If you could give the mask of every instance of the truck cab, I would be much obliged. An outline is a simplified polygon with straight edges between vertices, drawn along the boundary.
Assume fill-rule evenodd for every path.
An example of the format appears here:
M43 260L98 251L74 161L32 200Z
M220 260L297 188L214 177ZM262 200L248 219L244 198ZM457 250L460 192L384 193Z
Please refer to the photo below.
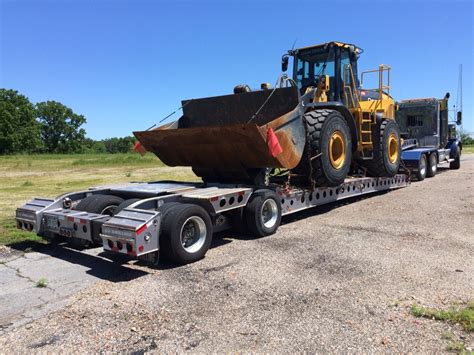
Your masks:
M402 133L404 140L402 156L405 165L414 169L419 180L423 180L425 176L430 177L434 176L437 164L449 163L451 168L459 168L462 143L456 135L456 125L461 124L461 113L458 114L456 122L449 122L449 110L448 106L449 92L441 99L432 98L410 99L401 101L396 112L396 119Z

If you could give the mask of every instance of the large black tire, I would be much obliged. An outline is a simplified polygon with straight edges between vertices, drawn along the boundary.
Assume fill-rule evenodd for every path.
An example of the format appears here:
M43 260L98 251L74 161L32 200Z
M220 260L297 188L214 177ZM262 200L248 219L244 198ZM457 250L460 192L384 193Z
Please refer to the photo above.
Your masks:
M89 213L106 214L112 216L114 215L119 205L125 201L117 196L111 195L95 194L87 197L80 201L75 208L76 210L85 211Z
M369 175L376 177L391 177L398 173L401 157L401 147L400 130L398 125L395 120L385 120L373 125L372 132L373 154L373 159L369 160L364 160L363 164L366 168Z
M162 231L161 238L170 248L167 252L168 256L176 263L183 264L194 262L203 258L210 246L212 241L212 223L209 215L201 206L190 204L179 204L170 207L162 221Z
M112 216L116 214L118 206L124 202L122 198L113 195L95 194L97 195L92 195L85 198L79 202L75 209L80 211L84 211L90 213L100 214L104 214ZM88 247L90 243L86 240L81 239L77 238L71 238L71 242L74 246L83 248L84 247ZM98 234L96 235L92 235L93 243L95 245L102 245L102 240Z
M248 228L251 235L261 237L270 235L276 232L281 222L281 217L282 213L280 200L275 192L271 190L257 190L252 195L245 209L245 216Z
M433 177L436 175L437 171L437 162L438 164L437 154L435 153L431 153L428 158L427 162L427 166L426 177Z
M349 171L351 163L352 153L351 132L343 116L338 111L326 109L321 109L308 112L303 116L306 122L307 136L308 141L299 165L293 170L298 174L309 174L311 169L313 179L318 186L337 186L343 183Z
M121 211L127 207L128 207L134 203L140 200L139 198L132 198L130 199L124 200L123 202L119 204L115 210L115 214L119 213Z
M454 159L454 161L450 162L450 169L459 169L460 167L460 159L461 151L458 145L455 145L457 146L451 148L450 157Z
M416 175L418 181L423 181L425 178L427 174L427 159L425 154L422 154L419 161L418 168Z
M172 258L171 251L170 253L171 247L169 238L163 238L163 235L161 231L159 242L160 251L161 255L162 255L168 258ZM180 205L180 203L178 202L169 202L162 205L159 209L160 213L161 211L161 215L162 227L163 225L163 221L166 217L170 210L175 206ZM163 230L163 228L160 229Z

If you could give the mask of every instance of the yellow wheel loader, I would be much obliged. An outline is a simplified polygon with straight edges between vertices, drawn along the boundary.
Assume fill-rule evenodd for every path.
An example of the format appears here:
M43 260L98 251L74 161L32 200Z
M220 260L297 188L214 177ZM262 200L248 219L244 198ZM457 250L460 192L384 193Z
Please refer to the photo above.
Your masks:
M134 133L145 149L154 153L168 166L190 166L204 182L265 184L267 174L274 169L288 169L295 182L312 180L313 186L336 186L342 184L348 174L364 172L368 176L394 176L398 170L401 156L400 133L395 117L395 104L389 93L390 66L380 65L378 69L358 74L357 61L363 50L354 45L336 42L290 50L282 58L282 74L274 88L262 83L262 89L253 91L246 85L236 86L232 95L186 100L182 102L183 115L178 120L153 129ZM365 88L362 83L370 75L375 76L376 88ZM293 77L286 75L290 57L293 57Z

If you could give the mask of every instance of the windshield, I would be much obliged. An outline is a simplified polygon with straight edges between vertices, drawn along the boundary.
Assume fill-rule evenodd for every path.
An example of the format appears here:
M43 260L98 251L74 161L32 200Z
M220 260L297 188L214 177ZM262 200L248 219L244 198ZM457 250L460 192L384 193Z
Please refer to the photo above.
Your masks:
M330 76L330 85L332 80L334 80L335 66L335 59L334 50L330 48L329 52L323 48L314 48L308 50L300 51L297 56L296 73L294 79L300 89L304 89L309 86L316 86L318 77L325 74Z

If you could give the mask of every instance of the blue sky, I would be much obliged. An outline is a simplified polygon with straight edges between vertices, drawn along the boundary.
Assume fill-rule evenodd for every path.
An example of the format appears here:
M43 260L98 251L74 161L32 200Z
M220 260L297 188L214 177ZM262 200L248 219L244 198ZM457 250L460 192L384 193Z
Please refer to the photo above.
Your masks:
M129 135L132 131L145 129L179 107L181 100L230 93L235 85L245 83L257 89L262 81L274 83L280 72L280 57L297 40L296 47L336 40L356 44L365 50L359 61L360 69L372 69L382 63L392 65L392 94L397 100L416 97L443 97L446 91L451 91L451 105L455 104L458 82L458 65L463 64L464 128L474 133L473 105L473 8L472 1L276 1L140 1L69 0L43 1L0 0L0 87L16 89L34 101L58 100L87 118L86 130L89 137L98 138Z

